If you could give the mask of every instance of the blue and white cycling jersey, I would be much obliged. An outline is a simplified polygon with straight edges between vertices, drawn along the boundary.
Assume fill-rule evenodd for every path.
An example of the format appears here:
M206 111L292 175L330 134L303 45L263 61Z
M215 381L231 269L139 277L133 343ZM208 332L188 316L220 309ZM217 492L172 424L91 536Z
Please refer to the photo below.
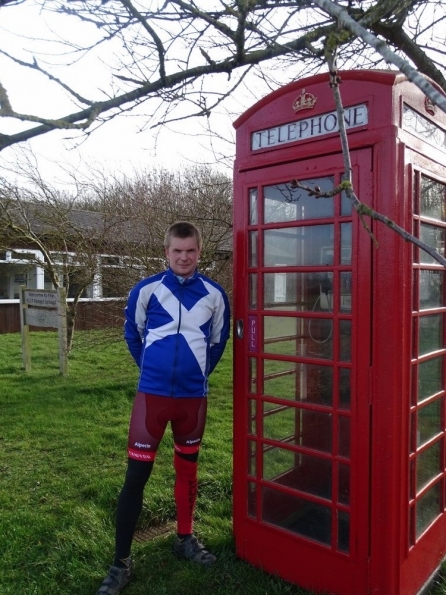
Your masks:
M202 397L208 394L208 377L222 356L230 331L230 313L228 299L223 289L215 282L196 271L192 277L181 282L170 269L142 280L130 292L125 312L126 318L124 336L131 354L140 368L138 391L172 397Z

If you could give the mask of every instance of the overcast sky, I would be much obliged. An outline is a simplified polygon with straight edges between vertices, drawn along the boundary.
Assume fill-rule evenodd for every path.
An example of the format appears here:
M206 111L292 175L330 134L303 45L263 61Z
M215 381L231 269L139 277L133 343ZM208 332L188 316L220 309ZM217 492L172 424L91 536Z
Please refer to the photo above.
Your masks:
M230 113L223 109L212 115L209 124L204 118L190 120L154 130L148 129L138 133L145 121L132 112L127 116L120 116L105 124L83 141L79 134L66 131L54 131L33 139L26 144L38 158L40 172L49 183L67 179L58 164L84 171L91 165L96 165L108 171L128 173L136 169L159 166L174 169L189 163L212 162L222 154L229 156L225 163L226 169L231 163L231 155L234 151L232 122L266 92L248 92L244 89L228 106ZM48 117L64 116L74 110L72 105L54 83L45 83L42 77L28 69L19 68L0 54L0 81L8 89L10 101L14 111ZM51 29L55 32L67 30L60 17L46 18L46 23L30 2L21 5L0 8L0 26L1 48L29 62L32 54L25 52L29 48L38 49L42 52L45 46L38 46L36 39L46 37ZM61 67L58 76L89 97L93 95L92 89L109 83L109 73L107 67L101 64L98 57L92 59L92 67L86 69L84 61L78 66L70 66L69 71ZM0 153L0 167L17 162L17 148L7 148ZM20 130L23 125L15 120L0 118L0 132L7 133ZM209 136L206 131L208 123L217 134ZM87 28L82 28L82 37L94 33ZM45 65L45 54L38 55L39 64ZM218 139L219 134L225 138L225 142Z

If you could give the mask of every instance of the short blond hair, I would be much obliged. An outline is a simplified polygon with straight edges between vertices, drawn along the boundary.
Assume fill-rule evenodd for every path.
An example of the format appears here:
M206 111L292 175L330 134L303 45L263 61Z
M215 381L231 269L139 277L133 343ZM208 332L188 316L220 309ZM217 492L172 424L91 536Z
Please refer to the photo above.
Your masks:
M165 233L164 240L164 247L168 248L173 237L179 238L183 239L191 237L195 237L198 245L198 249L201 250L202 246L202 236L200 231L193 223L186 221L177 221L169 226Z

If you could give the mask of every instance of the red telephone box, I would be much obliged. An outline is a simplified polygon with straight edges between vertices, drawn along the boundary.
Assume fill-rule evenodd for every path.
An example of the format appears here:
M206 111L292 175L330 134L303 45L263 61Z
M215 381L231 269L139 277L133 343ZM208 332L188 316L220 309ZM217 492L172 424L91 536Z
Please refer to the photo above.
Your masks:
M334 101L326 73L287 85L261 100L234 122L237 133L234 210L235 264L234 305L235 332L234 413L234 533L238 557L309 590L344 595L411 595L422 591L446 555L446 284L443 266L384 225L367 220L376 239L376 246L346 197L318 198L290 183L294 178L310 187L331 190L343 180L344 168ZM352 161L354 189L362 201L445 254L446 212L446 115L434 106L402 74L392 71L341 71L341 88Z

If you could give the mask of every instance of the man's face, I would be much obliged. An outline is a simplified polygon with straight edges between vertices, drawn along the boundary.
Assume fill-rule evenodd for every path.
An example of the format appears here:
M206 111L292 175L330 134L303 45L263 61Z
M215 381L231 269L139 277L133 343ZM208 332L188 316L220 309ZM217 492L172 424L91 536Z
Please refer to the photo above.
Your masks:
M195 237L182 238L172 237L168 248L165 248L165 253L172 270L175 274L185 278L190 277L194 272L197 266L200 255L200 251Z

